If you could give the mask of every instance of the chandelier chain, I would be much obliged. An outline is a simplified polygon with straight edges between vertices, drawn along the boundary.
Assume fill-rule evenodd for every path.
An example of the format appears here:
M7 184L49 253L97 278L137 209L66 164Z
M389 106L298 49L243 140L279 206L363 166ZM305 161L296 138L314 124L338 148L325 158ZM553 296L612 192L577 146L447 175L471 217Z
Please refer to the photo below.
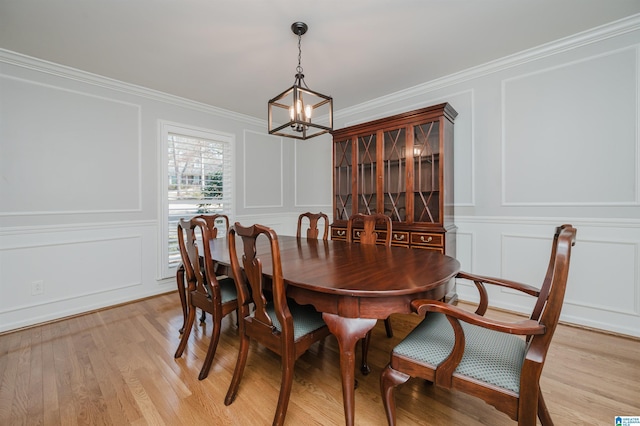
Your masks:
M298 65L296 69L297 74L296 75L296 81L297 81L303 85L308 89L309 89L304 79L303 69L301 65L301 42L302 34L298 32Z
M296 70L298 73L302 73L303 71L303 69L301 65L301 34L298 34L298 52L299 50L298 57L298 65L296 69Z

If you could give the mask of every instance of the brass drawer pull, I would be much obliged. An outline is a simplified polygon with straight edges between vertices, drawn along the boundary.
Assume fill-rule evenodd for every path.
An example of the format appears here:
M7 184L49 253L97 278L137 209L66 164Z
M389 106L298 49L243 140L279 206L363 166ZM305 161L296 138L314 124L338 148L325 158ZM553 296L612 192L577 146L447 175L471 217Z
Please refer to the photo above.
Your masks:
M360 231L356 231L356 237L358 237L359 239L360 235Z
M405 235L403 234L399 235L397 234L393 234L394 239L399 241L403 241L405 239Z
M425 240L424 236L421 236L420 238L421 242L428 243L432 241L434 239L432 238L434 237L430 236Z
M336 232L338 236L344 236L346 235L346 231L344 230L337 230L337 232Z

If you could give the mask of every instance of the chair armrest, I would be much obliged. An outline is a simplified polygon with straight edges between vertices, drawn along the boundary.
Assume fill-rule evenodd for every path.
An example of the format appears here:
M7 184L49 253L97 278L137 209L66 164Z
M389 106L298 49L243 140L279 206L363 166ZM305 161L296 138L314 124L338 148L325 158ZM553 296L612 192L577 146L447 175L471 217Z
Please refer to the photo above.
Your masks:
M424 315L428 312L439 312L467 323L500 332L518 335L535 335L544 334L546 330L545 326L540 324L536 321L530 319L516 322L508 322L486 318L480 315L462 309L447 303L423 299L419 299L411 302L412 308L420 315Z
M539 289L535 287L522 283L514 281L498 278L484 276L472 274L462 271L457 274L456 278L460 278L470 280L481 283L491 284L509 288L523 292L535 297L539 297Z
M509 288L520 291L538 298L539 293L538 289L529 285L513 281L502 279L478 275L472 274L461 271L455 277L473 281L479 292L480 301L476 310L475 313L479 315L484 315L489 305L488 294L484 284L491 284Z

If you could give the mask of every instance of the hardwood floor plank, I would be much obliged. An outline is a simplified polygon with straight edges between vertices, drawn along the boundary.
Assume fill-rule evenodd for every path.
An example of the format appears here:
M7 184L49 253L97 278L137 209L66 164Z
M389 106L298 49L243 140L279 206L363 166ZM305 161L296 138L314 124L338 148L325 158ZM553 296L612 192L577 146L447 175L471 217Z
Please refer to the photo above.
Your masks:
M10 424L11 416L11 411L15 390L15 385L17 373L17 365L19 344L21 339L21 333L14 333L0 337L0 424Z
M252 342L246 369L236 400L229 407L223 404L239 351L235 315L224 318L219 346L208 379L197 380L211 334L211 317L203 326L196 322L183 357L174 360L182 318L177 295L173 293L41 326L0 335L0 425L28 424L63 425L266 425L272 422L280 384L280 358ZM611 425L614 415L640 415L640 341L578 328L559 325L541 380L543 392L555 423L565 425ZM293 386L286 421L288 425L344 425L338 349L334 336L311 347L296 363ZM464 394L445 390L415 379L397 388L398 424L409 426L430 424L515 425L508 417L481 401ZM416 315L392 315L394 338L387 338L382 321L373 329L369 359L372 371L367 377L357 372L355 425L386 425L379 387L379 374L389 361L389 351L420 321ZM489 316L505 319L518 317L506 312L490 311ZM472 310L474 306L462 304L464 308Z
M32 343L33 329L28 329L22 336L17 353L16 374L14 388L13 400L11 406L11 422L17 424L26 423L29 403L29 389Z
M53 342L59 338L58 332L60 329L51 324L42 327L43 331L42 348L42 382L43 404L43 425L56 425L60 423L60 418L57 383Z
M44 372L43 359L43 327L33 328L30 345L31 345L29 372L29 383L27 413L26 420L28 424L42 424L44 421L44 387L43 376Z

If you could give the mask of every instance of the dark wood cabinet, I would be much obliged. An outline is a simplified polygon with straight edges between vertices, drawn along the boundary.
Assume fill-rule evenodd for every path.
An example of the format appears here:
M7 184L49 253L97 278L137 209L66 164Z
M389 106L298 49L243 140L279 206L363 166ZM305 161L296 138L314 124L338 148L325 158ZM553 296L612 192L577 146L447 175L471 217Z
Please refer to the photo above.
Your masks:
M454 121L457 113L448 103L444 103L333 131L333 185L334 191L333 208L332 239L346 239L347 220L354 213L368 214L380 212L390 217L393 224L392 245L439 251L455 257L455 234L453 194L453 141Z

